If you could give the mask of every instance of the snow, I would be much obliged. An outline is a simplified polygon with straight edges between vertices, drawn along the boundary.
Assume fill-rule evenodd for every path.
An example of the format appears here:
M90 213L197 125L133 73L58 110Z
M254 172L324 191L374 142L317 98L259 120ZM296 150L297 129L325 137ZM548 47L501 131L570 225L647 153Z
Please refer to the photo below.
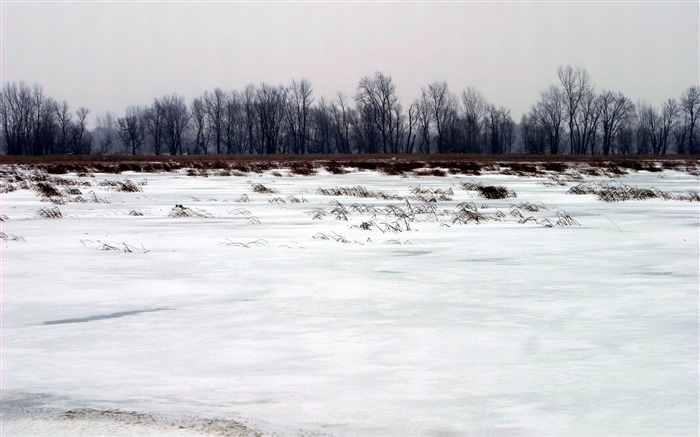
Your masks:
M110 202L47 204L32 189L2 193L2 232L25 240L2 240L2 435L206 435L216 430L199 425L210 419L241 424L230 436L246 431L285 436L618 435L698 435L699 364L699 203L657 199L607 203L591 195L565 194L571 186L545 186L545 177L518 177L492 173L481 176L401 177L366 171L334 176L322 171L314 176L276 176L269 172L238 177L190 177L182 173L61 176L91 183L80 190ZM350 211L345 222L328 213L336 203L418 208L421 202L319 195L317 188L356 187L408 197L411 188L453 190L452 200L437 203L438 211L454 211L460 202L473 202L483 213L504 212L504 220L462 225L424 215L397 234L378 228L391 217ZM630 173L615 182L670 191L698 190L699 178L680 171ZM580 225L547 227L531 222L522 224L509 213L513 205L528 201L548 208L528 214L555 222L558 210L567 212ZM518 198L486 200L460 187L464 181L507 186ZM141 184L142 192L118 192L98 182L127 179ZM139 412L151 419L136 424L117 413L102 419L95 411ZM37 209L58 206L61 219L40 219ZM171 217L177 203L206 217ZM255 193L253 182L279 191L274 194ZM379 225L367 231L357 226L372 219ZM66 419L65 411L80 411L79 417ZM251 202L235 202L245 193ZM328 214L315 220L313 210Z

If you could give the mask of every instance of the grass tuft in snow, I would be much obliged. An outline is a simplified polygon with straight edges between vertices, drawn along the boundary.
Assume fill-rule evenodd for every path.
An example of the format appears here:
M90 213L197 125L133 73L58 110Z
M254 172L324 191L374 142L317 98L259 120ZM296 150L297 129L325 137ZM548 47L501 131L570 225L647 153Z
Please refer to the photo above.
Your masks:
M45 208L40 208L37 212L38 215L43 218L54 219L58 218L62 218L63 215L58 207L48 208L49 207Z
M517 197L516 193L506 187L502 186L484 185L478 182L466 182L462 184L463 189L469 191L477 191L480 196L489 199L500 199L513 198Z

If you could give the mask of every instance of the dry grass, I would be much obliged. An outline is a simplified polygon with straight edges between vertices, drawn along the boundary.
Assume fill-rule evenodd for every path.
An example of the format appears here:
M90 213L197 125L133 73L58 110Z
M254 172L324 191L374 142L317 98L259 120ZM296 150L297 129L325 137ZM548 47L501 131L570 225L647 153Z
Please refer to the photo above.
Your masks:
M259 183L255 183L248 181L248 182L251 186L254 192L264 194L274 194L279 192L275 189L267 187L264 185Z
M366 187L360 186L355 186L353 187L337 187L325 189L323 188L318 188L316 193L327 196L340 196L366 198L373 198L387 200L401 200L402 197L394 193L388 193L380 191L369 191Z
M101 181L98 185L112 189L116 191L123 192L142 192L141 187L130 180L126 179L127 180L107 180Z
M7 241L24 242L27 240L23 237L18 235L12 234L7 234L4 232L0 232L0 240Z
M0 156L0 164L22 165L49 174L66 174L89 175L93 173L110 173L117 174L129 171L142 173L184 171L193 176L206 176L215 172L223 176L239 176L271 170L289 169L292 175L311 176L321 167L334 174L343 174L353 169L376 171L389 175L444 176L446 168L450 174L476 175L486 172L491 172L524 176L540 176L560 173L573 169L591 176L615 177L631 171L642 171L657 172L671 169L692 174L700 174L700 163L697 156L687 155L582 156L564 155L529 155L523 154L497 155L421 154L377 155L352 154L348 155L190 155L186 156L150 155L85 155L57 156Z
M469 191L477 191L480 196L487 199L502 199L518 197L514 191L510 190L503 186L484 185L478 182L466 182L462 184L462 189Z
M197 210L182 206L183 205L176 205L171 211L168 215L168 217L175 218L210 218L214 216L207 211L201 210Z
M570 188L566 193L579 195L586 194L592 194L596 195L598 199L607 202L615 202L635 200L641 200L656 199L695 202L700 202L700 196L697 191L677 192L669 192L653 188L642 188L631 186L624 184L616 184L604 182L585 182Z
M62 218L63 214L62 213L58 207L55 207L51 208L41 208L37 211L37 215L43 218L51 219Z
M219 245L223 246L247 248L258 247L263 247L268 245L267 240L261 239L256 240L245 243L233 241L227 238L225 242L220 243Z

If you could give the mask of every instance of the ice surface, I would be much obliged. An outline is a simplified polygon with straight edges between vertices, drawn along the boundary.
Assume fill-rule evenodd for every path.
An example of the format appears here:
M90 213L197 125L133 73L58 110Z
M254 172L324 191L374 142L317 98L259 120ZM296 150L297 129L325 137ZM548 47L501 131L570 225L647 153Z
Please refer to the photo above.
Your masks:
M65 411L133 411L158 417L232 420L264 435L404 436L505 435L698 435L699 203L657 200L605 203L590 195L566 195L567 186L544 186L545 178L498 175L399 178L366 171L334 176L323 172L309 177L276 177L269 173L239 177L187 177L183 173L64 176L89 181L95 194L111 203L68 203L59 206L63 219L39 219L36 210L49 205L28 189L2 194L2 233L24 237L24 241L2 240L2 359L3 435L59 435ZM505 220L461 225L444 220L421 220L399 233L357 227L374 216L351 211L346 222L328 214L315 220L311 211L358 204L407 207L406 201L319 195L317 188L355 187L407 196L411 187L454 189L453 200L437 203L438 211L454 210L460 202L472 202L484 213L504 212ZM673 191L698 190L698 177L674 171L633 173L618 180L624 184ZM530 215L555 221L557 211L565 211L581 225L547 228L532 222L521 224L509 212L513 205L527 201L547 207ZM100 435L80 427L91 421L145 427L124 434L181 435L162 420L140 424L104 421L83 414L65 435ZM515 199L485 200L460 187L465 181L504 185L518 194ZM114 192L96 182L116 178L144 183L141 193ZM177 203L203 217L170 217ZM277 189L277 194L254 193L251 182ZM188 436L208 430L190 427ZM246 193L249 203L235 202Z

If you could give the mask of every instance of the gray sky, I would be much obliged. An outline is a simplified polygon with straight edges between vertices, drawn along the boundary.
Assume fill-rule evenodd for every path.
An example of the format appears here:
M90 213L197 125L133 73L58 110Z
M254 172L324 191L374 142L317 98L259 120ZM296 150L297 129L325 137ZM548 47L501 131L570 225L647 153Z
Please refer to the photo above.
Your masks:
M258 3L52 2L34 3L2 1L2 82L17 81L40 84L49 96L68 101L73 110L86 105L95 116L111 110L121 117L129 104L150 104L153 98L176 92L190 99L216 87L241 90L249 83L289 84L292 79L308 78L313 84L315 97L333 98L338 91L352 96L361 77L380 71L392 76L404 106L420 95L420 87L437 80L446 80L452 92L459 93L469 85L478 88L490 102L510 108L516 120L538 100L540 92L557 81L556 68L560 65L583 66L589 71L597 90L610 89L656 105L700 81L700 2L556 3L529 2L510 3L323 3Z

